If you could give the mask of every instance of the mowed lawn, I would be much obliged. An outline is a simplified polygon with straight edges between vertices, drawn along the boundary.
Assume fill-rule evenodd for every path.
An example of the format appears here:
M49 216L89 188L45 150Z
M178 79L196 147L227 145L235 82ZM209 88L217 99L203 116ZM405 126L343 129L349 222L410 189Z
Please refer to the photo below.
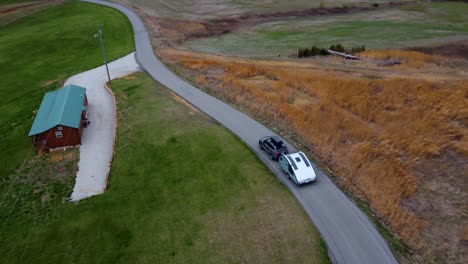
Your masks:
M130 23L124 15L109 8L72 1L66 3L18 20L0 28L0 109L2 113L0 120L0 262L14 263L21 259L21 250L26 250L29 237L36 226L47 223L56 213L60 213L59 207L63 205L64 199L69 196L74 183L72 176L76 173L76 151L72 150L59 157L54 157L52 163L48 157L34 158L31 139L27 136L40 103L45 92L58 88L69 76L103 64L99 42L94 37L97 22L103 24L107 51L110 59L116 59L133 51L133 35Z
M289 193L248 148L226 129L195 110L143 73L139 73L111 83L118 105L118 125L116 149L106 193L82 201L76 204L66 203L60 207L54 218L48 223L36 224L33 235L14 236L2 241L2 262L12 262L21 255L24 263L270 263L328 263L326 249L314 227L300 206ZM25 230L30 230L30 225L24 225Z
M404 47L442 43L456 39L468 39L468 3L454 2L441 2L439 3L429 3L390 9L386 9L331 16L323 16L282 20L260 24L244 30L214 37L195 40L186 43L186 48L199 52L225 54L236 56L267 57L287 56L296 53L298 48L309 48L313 46L328 47L332 44L340 43L348 47L365 45L369 49L396 49Z
M116 59L134 51L133 35L130 23L124 15L112 9L73 1L63 4L24 18L0 28L0 110L2 114L0 118L0 180L2 180L14 171L25 158L32 145L30 140L27 136L37 110L45 92L58 88L67 78L76 73L101 65L103 60L98 40L94 36L97 30L96 25L102 22L106 49L110 60Z

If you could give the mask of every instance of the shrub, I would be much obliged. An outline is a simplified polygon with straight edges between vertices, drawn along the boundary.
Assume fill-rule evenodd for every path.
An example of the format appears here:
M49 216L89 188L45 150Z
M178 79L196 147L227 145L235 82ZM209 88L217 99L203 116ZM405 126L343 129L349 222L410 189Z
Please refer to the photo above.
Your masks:
M298 58L314 56L320 55L322 56L329 55L329 52L324 48L320 48L314 45L310 49L308 48L299 48L298 51L297 56ZM365 51L365 45L353 47L351 50L346 50L344 46L341 44L333 44L329 46L329 49L335 51L339 52L352 53L352 54L361 52Z
M320 53L320 48L316 47L317 46L312 46L311 50L310 51L311 55L314 56L319 55Z
M335 51L340 52L344 52L346 51L343 45L339 44L333 45L334 44L330 45L329 49Z
M335 48L337 49L335 51L341 52L345 52L345 50L344 46L340 45L342 44L337 44Z
M363 45L361 46L353 47L349 53L352 53L353 54L365 51L365 46Z
M329 53L325 48L321 48L319 54L323 56L328 55L329 55Z
M298 55L297 53L298 58L300 58L304 57L304 49L300 48L298 50Z

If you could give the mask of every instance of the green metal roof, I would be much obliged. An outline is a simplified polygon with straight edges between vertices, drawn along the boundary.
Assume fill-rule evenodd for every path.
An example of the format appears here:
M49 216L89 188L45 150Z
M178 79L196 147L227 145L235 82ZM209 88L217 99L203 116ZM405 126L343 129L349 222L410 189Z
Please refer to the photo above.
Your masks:
M66 126L74 128L79 128L81 117L81 112L86 109L84 102L86 92L86 88L74 85L69 85L52 92L46 93L43 99L38 112L29 133L29 136L37 135L50 129L58 125Z

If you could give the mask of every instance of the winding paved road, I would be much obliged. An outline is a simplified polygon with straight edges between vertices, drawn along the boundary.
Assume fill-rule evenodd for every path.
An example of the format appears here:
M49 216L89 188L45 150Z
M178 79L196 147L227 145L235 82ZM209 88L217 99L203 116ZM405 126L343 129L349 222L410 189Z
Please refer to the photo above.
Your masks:
M263 136L276 134L256 121L219 100L203 92L181 79L166 68L154 54L148 33L142 21L137 14L127 8L117 4L95 0L84 0L84 1L112 7L124 13L129 19L133 27L136 47L136 58L141 67L156 80L173 91L177 94L236 134L243 142L247 144L297 199L310 217L328 246L330 258L335 263L377 264L398 263L386 243L369 220L345 194L318 168L314 165L318 178L318 183L298 187L284 176L277 163L270 160L258 147L258 139ZM295 150L288 142L287 144L291 151Z

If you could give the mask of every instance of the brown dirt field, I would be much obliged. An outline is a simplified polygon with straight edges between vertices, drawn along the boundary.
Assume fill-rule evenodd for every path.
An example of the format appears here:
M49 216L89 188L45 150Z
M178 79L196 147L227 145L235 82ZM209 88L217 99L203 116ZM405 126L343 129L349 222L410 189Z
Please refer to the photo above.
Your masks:
M39 1L35 2L31 2L15 4L0 6L0 14L5 14L10 13L26 8L44 3L45 1Z
M433 0L436 2L445 2L443 1L452 2L463 2L468 3L468 0Z
M410 48L409 50L421 52L423 53L433 55L431 54L450 57L463 58L468 61L468 41L461 41L463 42L458 42L432 47L418 47Z
M160 56L209 93L238 107L252 116L279 129L279 133L299 145L326 167L331 168L339 184L368 202L371 208L412 250L411 261L425 263L441 260L451 263L466 263L468 252L466 240L468 185L466 178L468 159L468 80L466 75L451 67L453 61L413 51L394 51L372 52L361 55L367 59L355 65L346 65L346 61L339 59L311 60L307 62L279 61L258 61L160 49ZM374 60L389 57L401 58L403 65L382 68L374 64ZM326 68L341 62L339 69Z

